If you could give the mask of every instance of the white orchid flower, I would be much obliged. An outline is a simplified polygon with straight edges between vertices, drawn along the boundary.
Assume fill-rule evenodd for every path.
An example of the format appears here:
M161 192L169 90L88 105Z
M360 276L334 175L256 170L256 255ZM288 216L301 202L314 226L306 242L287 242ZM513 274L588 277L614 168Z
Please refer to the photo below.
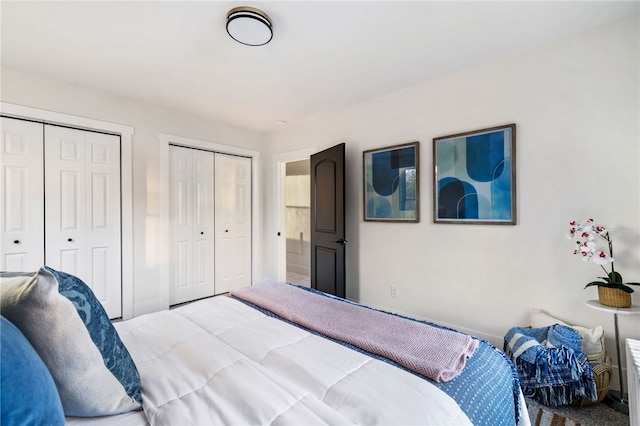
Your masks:
M596 264L601 265L605 265L609 263L613 263L614 259L613 258L609 256L609 254L603 251L599 251L592 254L594 255L591 257L591 261Z

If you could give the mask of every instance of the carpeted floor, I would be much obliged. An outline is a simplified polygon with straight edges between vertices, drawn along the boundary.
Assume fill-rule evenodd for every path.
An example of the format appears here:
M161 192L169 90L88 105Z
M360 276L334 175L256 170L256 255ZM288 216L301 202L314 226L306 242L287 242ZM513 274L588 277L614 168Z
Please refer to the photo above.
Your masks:
M578 408L568 406L552 407L546 407L533 400L527 399L527 404L532 426L630 426L629 416L619 412L608 406L604 403Z

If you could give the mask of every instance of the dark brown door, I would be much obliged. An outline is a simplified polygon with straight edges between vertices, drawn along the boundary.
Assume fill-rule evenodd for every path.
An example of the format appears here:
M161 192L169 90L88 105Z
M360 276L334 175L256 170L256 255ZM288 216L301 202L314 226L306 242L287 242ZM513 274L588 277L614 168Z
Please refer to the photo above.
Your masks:
M345 210L344 172L345 158L345 144L343 143L311 156L310 166L311 172L311 284L312 288L341 297L345 297Z

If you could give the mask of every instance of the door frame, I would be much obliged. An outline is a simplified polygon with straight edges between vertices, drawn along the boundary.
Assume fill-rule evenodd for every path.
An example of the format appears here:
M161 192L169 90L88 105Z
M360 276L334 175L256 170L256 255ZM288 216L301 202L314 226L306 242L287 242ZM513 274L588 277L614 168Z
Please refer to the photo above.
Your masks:
M157 191L159 200L158 215L159 253L159 259L164 259L159 266L159 296L145 302L136 308L136 315L169 308L169 243L170 234L169 217L169 145L172 144L226 154L242 156L251 158L252 186L251 194L252 210L251 245L252 243L251 276L252 285L260 278L259 274L261 270L260 235L260 188L259 184L260 162L260 152L255 150L163 133L158 133L159 145L159 179Z
M274 187L276 190L276 237L276 279L282 282L286 282L286 182L286 163L296 161L308 159L314 154L318 152L320 148L316 147L279 154L273 156L274 182Z
M122 319L133 318L134 306L133 277L133 208L132 185L132 139L134 132L133 127L97 120L8 103L0 101L0 113L5 116L19 119L23 119L50 124L66 126L84 130L103 132L120 135L121 206L121 223L122 301Z

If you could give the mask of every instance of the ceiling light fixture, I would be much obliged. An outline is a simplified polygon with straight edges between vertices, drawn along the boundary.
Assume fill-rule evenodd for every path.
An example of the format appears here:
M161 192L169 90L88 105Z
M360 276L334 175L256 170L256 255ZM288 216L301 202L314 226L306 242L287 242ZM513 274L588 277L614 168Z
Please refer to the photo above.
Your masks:
M228 13L226 27L228 33L232 38L240 43L251 46L260 46L266 44L272 39L273 34L271 20L265 13L257 9L250 7L242 6L231 9Z

